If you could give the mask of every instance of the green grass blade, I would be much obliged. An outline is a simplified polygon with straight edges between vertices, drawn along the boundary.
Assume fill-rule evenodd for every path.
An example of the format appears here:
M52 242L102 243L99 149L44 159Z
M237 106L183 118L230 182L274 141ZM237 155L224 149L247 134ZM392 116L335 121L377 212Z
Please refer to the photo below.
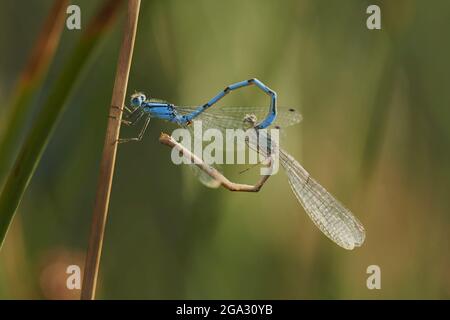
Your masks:
M50 64L54 56L64 25L66 14L66 9L69 1L56 0L48 15L40 33L38 36L28 60L13 91L12 98L5 122L5 127L0 138L0 150L2 151L0 157L0 186L4 178L5 174L11 164L14 157L21 133L25 127L28 114L30 114L31 100L37 88L41 85Z
M384 70L377 89L377 94L374 101L369 119L367 135L365 139L364 149L362 155L361 177L362 176L364 182L370 179L379 156L387 125L390 105L389 103L392 98L392 88L396 70L394 57L389 57L387 62L385 63Z
M64 104L83 69L87 63L97 44L104 34L109 30L123 0L106 0L104 5L85 30L79 42L55 83L41 111L36 118L29 133L25 139L14 165L8 176L0 197L0 249L3 244L6 233L21 199L23 194L29 183L44 151L49 139L64 108Z

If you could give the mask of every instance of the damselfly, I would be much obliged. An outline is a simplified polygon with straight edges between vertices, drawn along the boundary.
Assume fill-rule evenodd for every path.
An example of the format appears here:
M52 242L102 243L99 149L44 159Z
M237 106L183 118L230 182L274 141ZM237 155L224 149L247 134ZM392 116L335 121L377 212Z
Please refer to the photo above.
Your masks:
M293 109L281 109L277 108L277 98L276 93L257 79L249 79L251 80L242 81L228 86L205 104L196 107L176 106L172 104L161 100L153 99L149 99L142 93L136 93L131 96L131 108L124 107L130 120L126 120L122 123L129 125L135 124L143 118L145 118L143 127L137 137L121 139L118 142L140 141L143 137L151 118L155 118L162 119L183 126L189 126L195 120L202 120L202 125L208 128L216 128L221 130L230 129L242 129L244 124L242 120L246 113L259 113L262 111L267 113L263 120L255 125L255 129L263 129L269 127L277 117L287 122L286 124L291 124L298 123L301 119L299 114ZM270 104L269 108L265 107L239 107L211 108L216 104L226 95L233 91L251 85L255 85L270 97Z
M301 116L294 108L277 108L277 97L276 93L257 79L251 79L230 85L205 104L195 107L186 107L178 106L159 100L149 99L142 93L133 94L131 98L131 108L124 107L128 114L128 120L122 121L128 125L134 124L144 118L144 124L138 136L134 138L119 139L119 142L140 141L143 136L151 118L159 118L186 127L191 127L192 122L201 121L204 128L214 128L223 131L227 129L248 129L249 125L254 128L257 135L266 133L263 129L270 127L280 128L296 124L301 121ZM355 247L361 246L365 238L365 232L364 228L357 218L318 183L308 173L292 156L282 149L278 149L279 160L287 175L289 183L296 197L316 226L328 237L343 248L351 250ZM251 85L255 85L270 97L270 107L212 107L220 100L231 91ZM256 186L234 184L225 178L213 168L202 163L192 167L197 168L197 175L204 184L214 187L221 185L233 191L258 191L269 177L265 176ZM265 141L271 141L269 150L255 143L249 142L249 147L255 149L268 159L273 157L276 144L268 135ZM196 156L175 141L169 139L167 144L177 148L190 158ZM261 122L256 120L262 118Z

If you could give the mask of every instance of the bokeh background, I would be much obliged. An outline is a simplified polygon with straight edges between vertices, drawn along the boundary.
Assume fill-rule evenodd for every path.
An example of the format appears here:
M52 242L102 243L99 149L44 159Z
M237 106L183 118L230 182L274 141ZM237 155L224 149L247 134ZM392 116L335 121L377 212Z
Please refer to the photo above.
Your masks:
M297 107L305 117L301 124L288 129L285 146L310 173L359 217L368 234L364 246L349 252L330 242L311 222L291 192L283 172L272 178L258 194L231 193L223 189L209 190L194 180L186 170L171 163L169 150L157 141L160 132L174 129L169 124L153 120L143 142L119 147L101 268L98 297L103 299L230 298L271 299L375 299L450 298L450 198L450 72L448 32L450 27L450 2L443 0L362 1L358 0L213 1L143 0L129 85L129 94L136 89L180 105L194 105L204 103L226 85L255 76L279 93L279 105ZM79 292L65 289L67 264L83 266L98 175L99 165L126 7L122 7L118 20L103 40L74 90L15 217L0 255L0 299L77 299ZM53 1L0 1L0 128L4 126L12 91ZM64 30L49 71L33 100L27 123L31 124L82 32ZM227 96L225 103L239 105L265 104L267 98L252 87L243 93ZM382 9L382 31L366 29L366 7L377 3ZM368 290L366 268L373 263L381 267L382 290ZM82 9L82 29L96 12L102 1L72 1ZM252 182L255 176L226 169L236 181ZM135 135L138 129L122 128L121 136Z

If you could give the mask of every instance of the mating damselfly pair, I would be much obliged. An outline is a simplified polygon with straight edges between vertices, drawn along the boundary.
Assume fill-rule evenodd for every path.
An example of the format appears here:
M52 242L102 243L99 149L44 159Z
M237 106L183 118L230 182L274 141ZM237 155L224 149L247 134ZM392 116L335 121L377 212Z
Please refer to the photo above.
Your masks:
M131 96L131 107L124 107L127 119L122 122L128 125L136 124L143 119L144 124L137 137L121 139L118 142L140 141L145 133L151 118L163 119L183 127L190 127L194 121L201 121L203 127L217 129L223 131L229 129L247 129L251 127L257 135L267 135L267 131L262 129L273 128L279 129L299 123L303 117L294 109L277 107L277 97L276 93L256 78L232 84L228 86L205 104L193 107L177 106L164 101L148 98L142 93L136 93ZM277 148L277 156L287 175L289 183L294 194L306 212L319 229L328 237L340 246L349 250L362 245L365 238L365 232L364 228L357 218L318 183L310 175L291 155L281 148ZM217 103L226 95L235 90L252 85L255 85L270 97L270 107L217 107ZM198 172L198 176L204 184L216 187L222 185L233 191L258 191L269 176L264 177L257 185L253 186L233 184L210 167L203 164L194 166ZM248 147L256 150L270 161L273 156L275 143L270 136L265 136L265 141L272 142L268 149L267 145L262 146L252 142L248 142ZM171 140L169 145L178 147L180 151L195 157L175 141ZM221 180L222 183L216 184L216 180ZM257 139L253 141L261 141Z

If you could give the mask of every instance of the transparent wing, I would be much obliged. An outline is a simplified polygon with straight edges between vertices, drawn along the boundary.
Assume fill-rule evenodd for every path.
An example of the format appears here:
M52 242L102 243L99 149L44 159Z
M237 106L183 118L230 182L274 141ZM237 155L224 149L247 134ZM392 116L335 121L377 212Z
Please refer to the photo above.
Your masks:
M227 129L244 129L244 117L249 114L255 115L257 119L257 122L262 121L266 116L268 112L268 107L255 107L251 106L247 107L237 106L220 106L216 107L214 106L197 116L194 120L195 121L201 120L205 129L214 128L224 131ZM293 108L279 107L277 109L277 117L272 126L278 126L283 128L297 124L302 120L301 114ZM191 113L199 107L185 106L176 106L176 110L183 115Z
M314 180L304 168L290 155L283 150L280 150L280 163L285 168L289 181L291 187L298 200L302 205L309 216L319 229L328 237L340 246L346 249L351 250L355 247L361 246L365 238L365 231L363 226L353 214L338 201L318 183Z
M217 180L212 177L202 170L195 164L186 164L182 166L185 168L189 168L188 170L193 173L196 178L205 186L211 188L218 188L221 183ZM194 140L194 133L193 126L188 126L187 128L191 133L191 141L190 145L186 145L188 141L182 141L181 143L190 150L194 153L195 151L193 146ZM221 167L218 163L213 165L209 164L210 166L215 168L217 171L221 172ZM202 154L195 154L204 161ZM205 148L205 142L201 140L203 145L202 150Z
M212 188L217 188L219 187L221 183L220 182L209 175L194 164L189 164L187 165L200 182L207 187Z

